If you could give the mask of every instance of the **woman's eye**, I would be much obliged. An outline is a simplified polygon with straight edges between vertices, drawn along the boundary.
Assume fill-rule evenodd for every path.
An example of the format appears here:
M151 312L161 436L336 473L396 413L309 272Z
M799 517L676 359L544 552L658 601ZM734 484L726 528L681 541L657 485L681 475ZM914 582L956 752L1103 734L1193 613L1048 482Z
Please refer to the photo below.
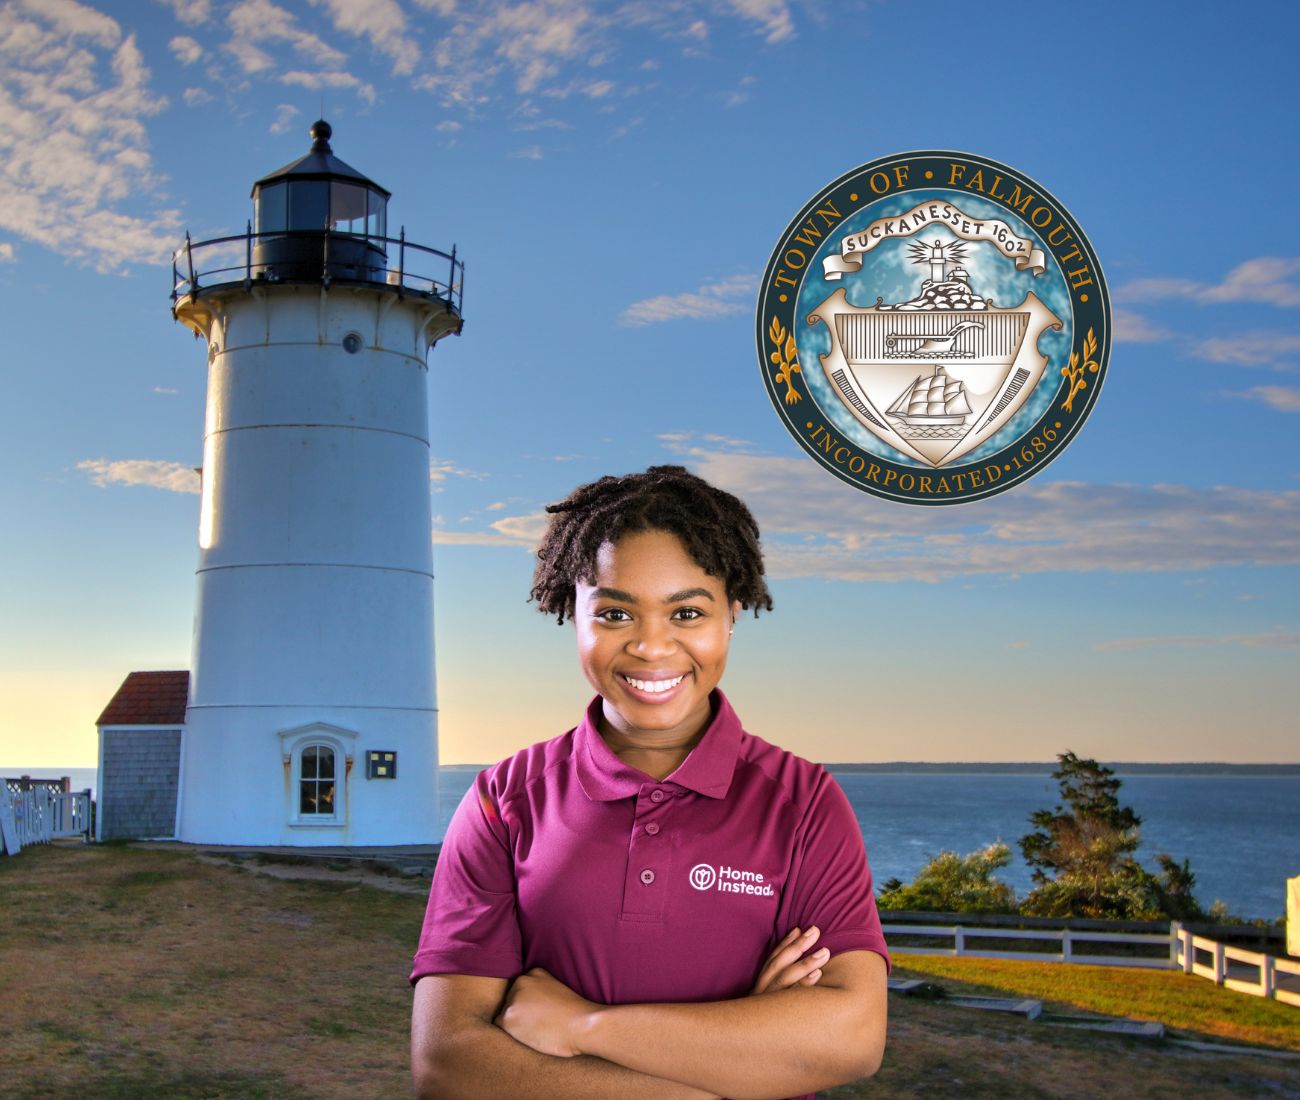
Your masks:
M684 620L693 620L702 617L702 613L699 609L693 608L681 608L675 613L675 617Z
M631 616L623 609L619 608L610 608L597 613L597 618L609 622L621 622L630 621Z

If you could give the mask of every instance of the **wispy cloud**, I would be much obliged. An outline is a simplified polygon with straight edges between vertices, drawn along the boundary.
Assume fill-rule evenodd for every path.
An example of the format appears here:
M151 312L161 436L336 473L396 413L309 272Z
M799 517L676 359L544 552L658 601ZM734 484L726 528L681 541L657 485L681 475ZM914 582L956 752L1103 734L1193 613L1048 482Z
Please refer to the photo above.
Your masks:
M9 263L16 262L17 257L15 248L11 242L0 242L0 263Z
M1262 302L1285 308L1300 306L1300 257L1260 257L1238 264L1218 284L1207 284L1184 278L1167 277L1134 280L1116 289L1116 298L1127 302L1167 299L1184 299L1203 303Z
M82 461L77 464L77 468L88 473L94 486L107 487L114 485L143 486L175 492L197 494L200 490L200 478L194 469L181 463L157 460L111 460L102 458Z
M516 150L509 154L512 159L522 159L538 161L544 159L543 151L539 145L533 143L533 145Z
M161 207L144 120L164 109L167 100L150 92L150 75L133 35L125 37L115 20L73 0L55 3L7 4L0 8L0 159L0 228L103 271L117 270L132 262L156 262L167 254L180 230L179 212Z
M214 97L207 90L200 87L187 87L182 94L183 100L187 106L198 106L211 101Z
M1300 490L1262 490L1222 487L1032 482L993 498L957 508L901 507L842 485L809 459L769 457L680 442L668 445L702 477L740 496L750 505L764 530L770 570L778 577L812 576L855 581L939 581L974 575L1017 575L1058 572L1142 572L1191 571L1223 566L1300 564Z
M641 326L686 318L695 319L710 319L745 312L752 307L751 299L757 287L757 277L750 275L735 275L715 283L702 286L693 292L671 295L660 295L634 303L626 308L620 316L620 323L627 326Z
M211 17L211 5L210 0L162 0L163 4L172 9L179 22L188 25L200 25L207 22Z
M275 109L275 117L268 130L273 134L287 133L294 121L300 114L299 108L290 104L278 104Z
M1113 330L1115 342L1138 343L1158 342L1168 339L1172 334L1147 318L1133 311L1121 308L1115 308L1112 313Z
M1226 635L1171 635L1123 638L1100 642L1092 647L1096 650L1106 652L1125 652L1146 648L1203 648L1220 647L1271 648L1291 650L1300 649L1300 633L1274 631L1265 633Z
M179 390L173 387L154 386L152 390L155 394L166 395L174 395L178 394Z
M327 9L336 30L368 39L374 49L391 60L393 73L401 75L411 73L420 59L420 49L410 35L405 15L396 0L311 0L316 4Z
M730 0L731 7L740 15L756 23L768 43L776 43L787 40L794 35L794 25L790 11L784 0Z
M203 56L203 49L199 42L188 36L175 36L169 42L169 49L181 64L188 65L195 63Z
M454 461L435 457L430 460L429 476L432 482L442 482L451 477L459 477L480 480L486 479L488 475L482 472L463 467Z
M1191 350L1195 356L1212 362L1248 366L1261 366L1283 368L1294 365L1294 360L1300 356L1300 333L1267 331L1245 333L1231 337L1218 337L1202 340L1192 345Z
M544 511L522 515L506 517L492 523L487 531L467 532L456 532L434 529L433 543L447 545L506 546L532 549L537 545L545 531L549 517Z
M1271 385L1252 387L1244 391L1230 393L1226 396L1262 402L1276 411L1286 413L1300 413L1300 388Z

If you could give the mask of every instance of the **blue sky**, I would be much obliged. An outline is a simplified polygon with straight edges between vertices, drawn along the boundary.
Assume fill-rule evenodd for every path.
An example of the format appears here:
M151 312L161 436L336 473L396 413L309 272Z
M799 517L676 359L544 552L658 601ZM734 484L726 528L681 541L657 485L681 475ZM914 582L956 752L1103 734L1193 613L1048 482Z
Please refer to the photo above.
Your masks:
M598 475L678 460L749 501L765 531L777 611L739 625L726 685L751 730L818 760L1048 759L1066 748L1105 759L1295 761L1300 700L1300 484L1295 451L1300 420L1300 223L1289 210L1297 187L1295 5L894 3L326 0L80 4L67 0L0 1L0 309L6 337L0 410L0 766L93 764L94 719L127 670L189 666L205 372L204 348L169 318L169 254L187 230L197 239L243 230L252 180L306 152L308 127L324 107L337 154L392 191L389 227L466 258L465 331L430 356L439 692L443 760L488 761L571 726L587 696L570 635L525 605L541 506ZM965 149L1009 163L1056 194L1092 239L1110 286L1117 333L1104 393L1083 432L1046 472L1002 496L955 508L921 509L875 500L840 483L799 451L766 401L751 333L758 277L784 225L823 185L859 164L897 151Z

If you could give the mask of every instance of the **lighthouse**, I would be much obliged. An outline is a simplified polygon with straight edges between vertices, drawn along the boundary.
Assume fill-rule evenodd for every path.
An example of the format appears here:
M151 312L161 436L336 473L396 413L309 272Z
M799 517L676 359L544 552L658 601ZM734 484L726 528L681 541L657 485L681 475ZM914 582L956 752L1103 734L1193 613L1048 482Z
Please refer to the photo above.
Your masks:
M388 191L333 155L330 126L321 119L312 128L308 154L253 183L253 218L243 235L187 244L174 256L172 314L206 343L207 379L192 661L181 731L175 836L188 842L299 846L420 844L439 838L427 359L441 337L460 332L464 266L455 255L388 235Z

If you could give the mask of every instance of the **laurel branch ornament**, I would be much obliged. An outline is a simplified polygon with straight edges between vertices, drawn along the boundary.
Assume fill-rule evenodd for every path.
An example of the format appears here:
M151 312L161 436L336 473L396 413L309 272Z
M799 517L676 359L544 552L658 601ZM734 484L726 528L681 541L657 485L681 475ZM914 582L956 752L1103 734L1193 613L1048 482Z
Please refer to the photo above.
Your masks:
M1078 352L1071 352L1069 364L1061 369L1061 374L1069 380L1068 394L1062 404L1063 411L1073 414L1072 401L1079 392L1087 388L1086 373L1098 373L1099 364L1094 357L1097 351L1098 344L1093 330L1090 326L1086 335L1083 346L1082 363Z
M802 373L798 362L796 345L792 335L784 327L778 318L774 317L769 328L769 336L776 349L769 356L770 361L776 366L775 382L779 384L783 383L788 387L783 399L787 405L792 405L801 399L801 395L794 388L793 375Z

